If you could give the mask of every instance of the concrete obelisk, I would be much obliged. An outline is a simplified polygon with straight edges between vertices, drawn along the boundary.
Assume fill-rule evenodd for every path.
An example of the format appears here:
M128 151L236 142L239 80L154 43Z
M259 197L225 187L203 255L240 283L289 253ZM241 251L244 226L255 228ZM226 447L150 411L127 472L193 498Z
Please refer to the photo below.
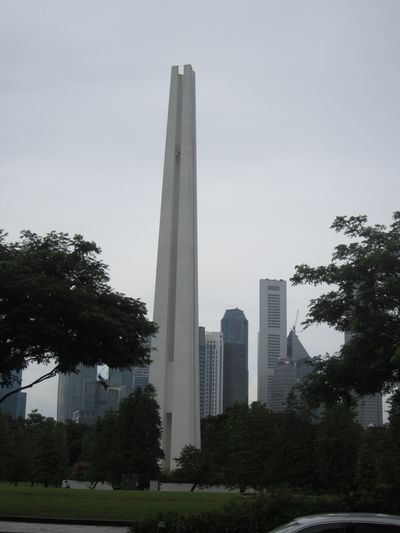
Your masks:
M177 66L172 67L165 154L159 238L154 309L154 320L159 326L159 331L153 342L152 363L150 367L150 382L156 387L163 426L162 446L165 454L164 469L169 470L175 468L175 461L185 444L200 447L198 334L198 296L196 150L195 105L195 75L190 65L185 65L182 74Z

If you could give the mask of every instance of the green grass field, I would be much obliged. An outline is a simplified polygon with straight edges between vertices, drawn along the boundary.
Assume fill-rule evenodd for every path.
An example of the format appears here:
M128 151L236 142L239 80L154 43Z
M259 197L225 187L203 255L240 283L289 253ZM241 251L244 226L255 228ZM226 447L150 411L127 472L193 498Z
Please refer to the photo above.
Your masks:
M45 488L41 486L32 487L28 484L21 484L16 487L6 483L0 483L0 516L20 516L85 519L112 520L131 520L153 516L160 512L172 511L182 513L199 513L219 509L237 495L226 493L179 493L128 491L109 491Z

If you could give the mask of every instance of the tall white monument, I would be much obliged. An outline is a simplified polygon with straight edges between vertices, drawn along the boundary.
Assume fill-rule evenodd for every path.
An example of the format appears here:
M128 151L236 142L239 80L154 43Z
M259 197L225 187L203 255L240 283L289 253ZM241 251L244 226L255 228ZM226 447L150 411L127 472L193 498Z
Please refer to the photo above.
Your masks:
M153 362L150 367L150 382L156 387L163 426L162 446L165 456L164 469L169 470L175 468L175 461L185 444L200 447L198 324L197 216L196 165L195 90L195 75L190 65L185 65L181 74L177 66L172 67L165 154L156 279L154 314L153 320L159 325L159 331L152 344L154 350L152 356Z

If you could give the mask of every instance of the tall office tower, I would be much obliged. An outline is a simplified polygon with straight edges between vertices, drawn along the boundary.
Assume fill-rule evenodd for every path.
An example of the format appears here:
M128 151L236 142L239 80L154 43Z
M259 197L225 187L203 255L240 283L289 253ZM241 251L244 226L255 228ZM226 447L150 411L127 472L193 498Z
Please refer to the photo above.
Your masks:
M296 364L294 360L286 356L285 358L279 358L276 363L272 383L271 406L271 410L275 412L281 412L285 411L289 394L297 382L297 375Z
M377 394L358 397L355 412L355 418L363 427L378 426L383 425L383 401L382 394L378 393ZM351 332L345 332L344 337L345 344L351 340L352 334Z
M278 359L283 359L286 355L287 342L286 321L286 282L282 280L261 279L260 282L260 320L258 342L258 401L267 405L270 409L272 405L272 383Z
M150 369L149 365L146 365L142 367L133 367L133 388L138 388L143 389L149 382L149 375ZM152 346L152 337L148 337L146 342L146 346L151 354Z
M379 393L374 395L369 395L363 396L358 399L356 409L355 411L356 415L356 420L365 428L374 426L374 427L383 425L383 401L382 394Z
M205 332L205 342L204 389L204 399L203 408L204 416L214 416L222 413L223 407L223 357L224 347L223 334L220 332Z
M302 381L307 374L312 373L311 358L305 349L297 335L294 326L287 337L287 354L285 358L278 358L272 383L272 391L271 410L277 412L283 412L286 407L289 394L294 386Z
M205 375L206 353L206 345L205 328L199 325L199 387L200 409L200 418L207 416L205 406L206 406L205 391Z
M223 390L223 410L237 403L248 403L248 322L243 311L237 308L226 310L221 321L221 329L224 339Z
M96 402L97 412L97 416L103 417L107 411L117 411L121 401L129 396L133 389L133 383L134 371L129 369L122 370L110 368L107 383L107 387L102 387L98 384L97 391Z
M200 448L199 383L198 292L197 241L196 146L195 109L195 75L190 65L185 65L182 74L177 66L172 67L165 154L157 265L154 311L154 320L160 328L152 343L154 348L153 361L150 368L150 381L156 388L163 428L162 445L165 457L163 468L169 470L175 468L175 459L186 444Z
M133 391L133 379L134 373L132 369L126 369L122 370L118 369L111 369L110 367L109 371L108 382L109 386L118 387L125 387L128 394Z
M62 422L69 420L81 421L85 423L94 424L97 417L96 394L97 396L97 367L86 367L80 364L78 368L79 373L59 374L58 389L57 414L57 421Z
M133 370L133 387L142 389L148 384L149 380L149 365L142 367L134 367Z
M26 400L27 394L24 392L17 392L12 394L7 398L0 404L0 412L6 413L13 418L25 418L26 410ZM0 387L0 397L18 389L22 383L22 370L12 376L13 381L12 384L6 387Z
M288 358L293 360L296 364L297 382L301 382L305 376L312 372L311 358L301 342L298 336L294 327L293 327L289 334L287 338L287 354Z

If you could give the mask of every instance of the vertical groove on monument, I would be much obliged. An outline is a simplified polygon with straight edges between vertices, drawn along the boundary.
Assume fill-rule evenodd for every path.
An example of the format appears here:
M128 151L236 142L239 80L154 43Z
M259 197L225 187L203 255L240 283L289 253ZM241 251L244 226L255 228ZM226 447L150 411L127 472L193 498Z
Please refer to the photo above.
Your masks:
M179 67L172 67L165 155L157 265L154 311L154 320L159 326L159 331L152 345L155 350L152 355L153 362L150 367L150 379L157 391L163 425L162 445L165 455L164 466L167 470L175 466L174 458L178 457L183 446L190 444L200 448L198 337L198 300L196 154L195 95L195 75L190 65L185 65L183 74L179 73Z

